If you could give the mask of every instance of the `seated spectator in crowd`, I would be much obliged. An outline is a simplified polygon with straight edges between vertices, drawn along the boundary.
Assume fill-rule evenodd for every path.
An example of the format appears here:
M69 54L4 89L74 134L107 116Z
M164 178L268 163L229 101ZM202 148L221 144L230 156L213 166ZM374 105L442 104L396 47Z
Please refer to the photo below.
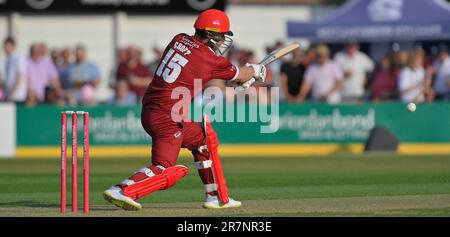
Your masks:
M128 60L128 49L126 48L119 48L117 52L118 61L119 65L121 63L126 63Z
M50 53L50 57L55 66L59 66L61 62L61 53L63 53L59 50L55 48L53 49L52 49Z
M337 53L335 57L335 61L339 66L344 73L344 79L342 85L341 94L343 102L361 102L365 94L365 86L367 82L367 77L368 73L372 72L374 68L374 64L372 60L365 54L359 50L359 44L351 42L347 45L344 52Z
M281 71L280 76L280 88L284 97L286 102L290 103L294 103L300 101L300 92L303 81L304 75L306 68L303 64L303 59L304 55L301 49L296 49L292 54L292 59L288 62L282 63L280 71Z
M306 51L303 60L303 66L304 64L306 68L310 65L314 63L316 59L316 52L315 47L310 46Z
M52 87L46 87L45 90L45 98L44 103L50 104L53 105L64 106L65 104L64 96L63 95L61 90L57 90Z
M394 67L398 69L399 71L408 66L409 53L408 51L403 49L404 50L401 50L394 52L394 60L393 58L394 63Z
M336 63L330 61L330 52L327 46L323 45L318 45L316 48L317 59L317 63L310 65L307 69L305 73L305 78L301 89L299 98L299 102L303 102L306 97L311 90L311 96L314 101L321 101L333 104L341 102L341 98L340 91L341 87L343 78L343 72Z
M62 88L66 90L70 89L72 85L71 84L69 78L69 70L70 66L72 63L72 53L70 48L64 48L61 52L59 63L57 67Z
M423 51L417 50L410 54L409 59L408 66L402 69L399 76L398 87L399 92L401 101L407 103L411 102L418 103L425 102L426 98L425 96L431 94L431 81L427 77L425 70L422 65L423 65L423 59L424 55Z
M123 47L117 49L117 53L116 64L111 70L111 74L109 82L108 81L110 89L115 89L118 80L117 79L117 75L118 69L127 63L128 59L128 49Z
M72 89L73 87L72 93L78 103L87 104L91 104L95 103L95 92L97 88L101 81L101 77L100 72L98 66L94 63L87 60L87 54L86 50L84 46L77 46L75 50L75 62L71 64L68 70L68 76Z
M128 61L124 62L119 65L116 73L116 77L117 81L122 80L126 80L130 86L130 90L134 92L140 100L142 98L148 86L152 79L152 77L147 67L142 63L141 56L141 52L137 49L133 47L128 47Z
M113 95L107 103L112 104L120 106L131 106L136 105L137 101L137 97L135 93L131 91L130 90L128 82L124 80L119 80L116 85L114 97Z
M3 96L0 97L0 101L20 102L24 102L26 99L27 90L26 67L26 63L25 59L18 55L16 51L16 47L15 40L10 37L5 39L3 46L5 57L0 63L0 89L3 93Z
M398 89L397 81L399 73L399 70L394 66L392 61L390 57L386 54L381 60L380 64L377 69L375 73L371 89L371 94L372 100L377 101L390 100L394 100L398 99L398 92L397 87Z
M80 93L80 98L79 96L80 102L81 104L91 106L95 106L96 104L96 87L95 87L90 84L87 84L81 88Z
M433 87L435 91L437 100L450 100L450 58L447 46L443 45L439 47L439 54L437 59L433 66L435 76L434 87Z
M61 90L58 73L56 67L46 53L46 47L41 44L33 44L30 49L30 57L28 58L26 68L27 68L28 90L33 91L27 94L35 96L38 102L44 102L45 96L45 88L49 86L57 90Z

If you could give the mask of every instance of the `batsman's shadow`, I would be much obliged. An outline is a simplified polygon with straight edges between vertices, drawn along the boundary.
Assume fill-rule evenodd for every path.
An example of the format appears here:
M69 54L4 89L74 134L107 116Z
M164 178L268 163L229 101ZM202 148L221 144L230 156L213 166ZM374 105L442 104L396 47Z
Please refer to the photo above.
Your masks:
M163 210L169 210L173 209L182 210L196 210L203 209L198 207L178 206L144 206L142 207L146 209ZM94 205L96 206L91 206L90 209L92 211L125 211L122 209L117 207L105 205ZM134 211L128 211L131 213Z
M186 206L145 206L145 208L154 209L163 210L167 209L168 210L172 209L183 210L202 210L204 209L200 207Z

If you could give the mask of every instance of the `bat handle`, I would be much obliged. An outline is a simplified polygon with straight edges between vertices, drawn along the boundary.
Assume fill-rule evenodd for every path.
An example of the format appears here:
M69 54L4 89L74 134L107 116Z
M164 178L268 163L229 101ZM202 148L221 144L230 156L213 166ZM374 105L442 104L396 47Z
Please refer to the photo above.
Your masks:
M251 78L251 79L245 82L241 85L236 87L237 91L243 91L250 87L256 80L254 79L256 78ZM247 86L242 86L245 84Z

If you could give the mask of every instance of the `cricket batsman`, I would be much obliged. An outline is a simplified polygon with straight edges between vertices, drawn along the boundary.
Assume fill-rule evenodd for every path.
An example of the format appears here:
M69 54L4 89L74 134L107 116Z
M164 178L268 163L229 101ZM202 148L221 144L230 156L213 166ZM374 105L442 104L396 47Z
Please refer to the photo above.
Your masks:
M105 200L125 210L139 210L143 207L137 200L159 190L163 190L171 187L188 173L187 167L177 164L178 155L181 148L186 148L191 151L200 177L204 185L205 193L204 208L226 208L241 207L241 202L226 197L227 202L221 201L220 192L224 187L219 186L217 171L221 171L220 164L213 161L212 157L218 157L217 150L218 141L217 136L208 121L203 121L202 125L186 119L180 121L174 118L183 116L181 111L173 110L174 105L181 99L172 99L172 92L181 88L186 88L190 91L191 99L195 96L194 91L194 79L201 79L202 86L212 79L232 80L235 85L249 86L249 80L253 78L257 82L264 82L266 77L266 69L264 65L256 64L248 64L244 67L238 67L222 56L231 47L232 43L229 18L223 11L211 9L203 12L199 15L194 24L195 34L191 35L182 33L175 36L165 49L155 75L144 96L142 103L141 121L144 129L152 137L152 148L151 165L140 169L122 182L104 191L103 196Z

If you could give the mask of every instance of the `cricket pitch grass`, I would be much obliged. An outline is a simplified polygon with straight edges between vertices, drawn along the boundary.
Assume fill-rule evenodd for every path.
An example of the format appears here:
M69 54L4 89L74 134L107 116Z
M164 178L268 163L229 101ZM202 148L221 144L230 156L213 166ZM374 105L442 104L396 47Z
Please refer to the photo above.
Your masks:
M0 159L0 216L147 216L151 217L222 216L348 216L450 216L450 156L344 155L315 157L230 158L224 157L222 162L231 197L243 202L242 208L233 209L211 210L202 208L204 191L192 158L180 158L178 163L188 166L190 173L170 189L157 192L138 201L144 206L141 211L129 212L119 209L103 200L102 193L106 188L123 180L139 168L148 164L148 159L123 158L109 159L91 159L90 193L91 212L87 215L82 213L82 185L81 170L79 170L79 214L70 213L71 193L67 194L68 200L67 214L59 214L60 190L60 159ZM70 168L68 164L68 187L70 191Z

